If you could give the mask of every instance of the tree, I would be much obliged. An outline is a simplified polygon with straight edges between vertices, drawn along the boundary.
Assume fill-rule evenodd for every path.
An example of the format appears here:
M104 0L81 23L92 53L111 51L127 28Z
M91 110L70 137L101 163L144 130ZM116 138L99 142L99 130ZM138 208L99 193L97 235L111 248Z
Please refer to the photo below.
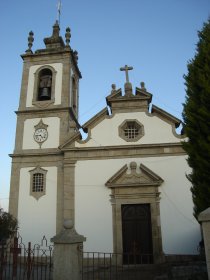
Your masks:
M17 219L12 216L12 215L8 213L3 211L3 209L0 209L0 241L7 239L11 236L17 231L18 227L18 223Z
M203 29L198 34L199 42L198 40L195 57L188 64L188 74L184 76L186 88L186 97L183 111L184 131L189 140L183 143L183 147L188 155L188 163L192 170L191 174L188 174L187 177L192 184L191 189L194 206L194 216L197 218L200 212L201 212L210 206L210 17L207 22L203 24Z

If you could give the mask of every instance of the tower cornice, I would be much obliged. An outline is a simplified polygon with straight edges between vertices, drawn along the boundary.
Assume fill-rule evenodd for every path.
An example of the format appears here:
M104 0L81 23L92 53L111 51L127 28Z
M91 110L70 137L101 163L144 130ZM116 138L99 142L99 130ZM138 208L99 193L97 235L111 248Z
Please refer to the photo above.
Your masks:
M21 59L22 58L24 62L30 62L39 61L43 64L43 60L46 56L46 59L54 57L54 59L59 60L60 60L61 56L64 58L66 57L70 57L77 73L79 78L81 79L82 77L82 75L79 69L78 64L76 60L75 53L76 52L69 48L65 48L67 49L54 50L48 51L44 49L44 51L40 50L38 52L32 53L26 53L21 55Z

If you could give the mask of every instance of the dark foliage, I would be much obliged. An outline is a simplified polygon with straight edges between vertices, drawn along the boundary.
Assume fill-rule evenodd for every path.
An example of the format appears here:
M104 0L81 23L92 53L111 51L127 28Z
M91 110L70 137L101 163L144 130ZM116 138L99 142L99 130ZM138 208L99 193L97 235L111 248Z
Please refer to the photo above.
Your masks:
M198 34L199 39L197 46L195 57L188 63L188 73L185 77L184 75L186 88L186 98L183 112L184 126L184 130L189 140L188 142L184 142L183 146L188 155L188 162L192 170L191 174L188 174L187 177L192 184L191 188L194 205L194 216L197 218L200 212L201 212L210 206L210 19L203 25L203 29Z
M18 224L17 219L12 216L12 215L8 213L3 211L3 209L0 209L0 243L3 240L5 240L14 235L18 228Z

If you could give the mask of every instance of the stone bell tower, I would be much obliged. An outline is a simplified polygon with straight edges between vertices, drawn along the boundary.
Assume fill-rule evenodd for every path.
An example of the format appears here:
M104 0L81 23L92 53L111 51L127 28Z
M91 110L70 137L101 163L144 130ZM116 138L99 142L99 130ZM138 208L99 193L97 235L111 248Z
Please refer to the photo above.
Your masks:
M29 232L36 232L36 227L31 228L31 219L38 219L43 225L43 234L47 234L50 228L50 236L62 228L63 218L63 205L62 201L63 193L63 156L59 148L60 145L65 142L68 137L77 132L78 128L79 90L79 79L82 77L78 67L78 53L70 48L70 39L71 37L70 28L66 28L65 38L65 42L59 33L60 29L58 21L56 21L53 27L53 31L51 36L44 39L45 48L32 51L34 36L32 30L29 34L28 41L28 48L25 53L21 56L23 60L23 71L19 107L17 113L17 119L16 138L14 152L11 156L12 158L12 165L9 209L10 213L17 217L20 223L20 229L26 237ZM47 220L48 228L46 225Z

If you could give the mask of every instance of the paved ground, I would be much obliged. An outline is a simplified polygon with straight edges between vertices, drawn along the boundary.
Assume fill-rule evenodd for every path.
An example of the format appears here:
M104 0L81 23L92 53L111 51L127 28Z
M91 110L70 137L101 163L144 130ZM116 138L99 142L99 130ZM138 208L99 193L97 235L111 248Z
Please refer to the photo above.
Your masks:
M185 265L174 265L172 266L168 264L158 265L150 265L134 267L130 267L127 270L126 267L120 267L120 269L107 267L107 269L98 268L97 270L85 269L83 275L83 280L125 280L208 280L205 263L200 262L189 265L191 264Z

